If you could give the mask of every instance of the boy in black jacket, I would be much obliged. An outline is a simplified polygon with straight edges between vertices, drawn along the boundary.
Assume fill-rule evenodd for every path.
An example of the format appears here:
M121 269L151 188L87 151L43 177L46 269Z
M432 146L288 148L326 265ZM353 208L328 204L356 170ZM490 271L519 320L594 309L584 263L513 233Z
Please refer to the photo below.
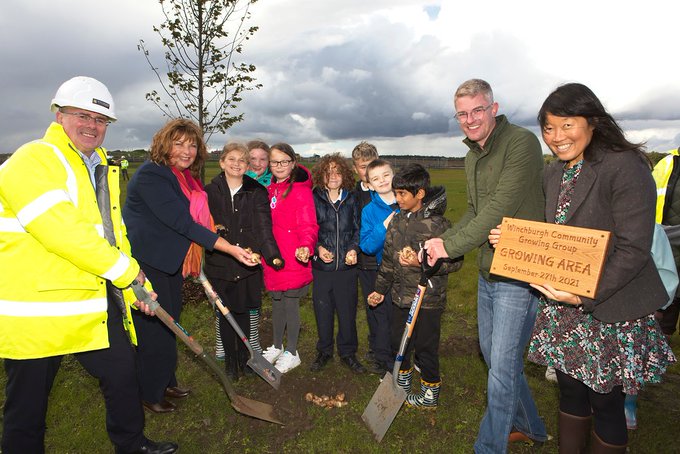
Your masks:
M397 353L405 324L421 273L418 253L421 243L444 232L452 225L444 216L446 205L446 194L443 187L430 187L430 175L421 164L411 164L396 174L392 182L400 212L395 214L387 230L381 265L376 283L376 291L369 296L369 305L379 305L390 288L393 303L392 320L392 353ZM398 382L407 393L406 405L426 409L437 407L441 383L438 352L441 327L441 317L446 304L448 273L461 269L463 257L444 263L438 273L430 279L430 285L425 293L414 331L406 351L402 367L398 374ZM413 371L410 356L414 350L421 370L421 384L419 392L411 393L411 382Z

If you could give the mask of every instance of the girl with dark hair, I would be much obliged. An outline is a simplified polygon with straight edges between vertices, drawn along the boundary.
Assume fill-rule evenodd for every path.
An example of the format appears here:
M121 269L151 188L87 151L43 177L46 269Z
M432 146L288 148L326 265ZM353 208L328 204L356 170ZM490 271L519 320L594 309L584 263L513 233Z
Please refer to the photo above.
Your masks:
M263 352L263 356L277 368L280 372L284 373L300 365L301 361L297 349L297 343L300 327L299 300L307 294L309 285L312 281L312 274L309 259L317 240L318 228L312 193L312 181L310 171L297 162L296 154L289 144L279 143L272 146L270 152L270 167L272 174L272 181L267 188L272 216L272 231L284 262L283 269L277 270L264 262L264 283L272 299L273 344ZM287 335L287 343L285 350L283 345L284 331Z
M539 364L555 367L560 390L559 431L560 453L584 452L592 420L594 428L591 440L593 453L625 453L628 439L624 408L625 394L637 394L645 382L658 383L667 367L675 358L653 316L655 310L667 302L668 297L650 254L655 218L655 186L642 145L629 142L620 127L589 88L581 84L571 83L557 88L544 102L538 115L544 141L558 159L547 167L544 174L544 189L546 196L545 216L548 222L609 231L611 235L603 270L594 299L554 289L550 284L531 285L543 294L527 358ZM499 230L493 230L489 240L495 244Z

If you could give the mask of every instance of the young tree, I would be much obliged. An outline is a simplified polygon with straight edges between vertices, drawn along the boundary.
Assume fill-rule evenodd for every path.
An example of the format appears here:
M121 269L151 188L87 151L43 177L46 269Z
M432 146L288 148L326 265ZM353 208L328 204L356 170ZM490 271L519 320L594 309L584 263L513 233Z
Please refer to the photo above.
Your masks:
M251 15L250 6L258 0L159 0L165 19L161 26L154 26L153 30L160 36L165 52L166 71L162 71L153 64L143 39L139 42L138 49L142 52L162 87L160 91L154 90L146 94L146 99L152 102L169 118L181 117L194 119L204 132L206 141L216 132L224 133L229 127L243 119L243 113L238 114L234 112L243 92L262 87L252 75L256 69L254 65L234 61L234 57L242 53L244 43L258 30L258 26L246 26Z

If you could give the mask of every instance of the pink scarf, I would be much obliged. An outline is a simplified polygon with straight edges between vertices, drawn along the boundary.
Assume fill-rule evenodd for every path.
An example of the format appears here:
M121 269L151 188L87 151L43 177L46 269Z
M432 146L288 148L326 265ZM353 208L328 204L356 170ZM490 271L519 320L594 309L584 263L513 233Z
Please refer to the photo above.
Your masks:
M201 182L193 177L187 168L182 172L174 167L171 167L172 172L174 173L184 194L190 202L190 213L195 222L213 231L214 231L214 223L209 210L207 195L203 189ZM182 273L184 277L190 276L198 277L201 269L202 247L197 244L192 242L184 260Z

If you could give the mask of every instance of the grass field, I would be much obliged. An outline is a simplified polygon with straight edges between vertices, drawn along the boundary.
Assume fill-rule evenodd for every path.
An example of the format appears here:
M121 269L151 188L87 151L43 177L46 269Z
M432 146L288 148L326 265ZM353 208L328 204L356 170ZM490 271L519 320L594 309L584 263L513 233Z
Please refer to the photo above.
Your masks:
M301 306L302 324L299 349L303 364L284 376L281 388L277 393L256 376L235 382L239 394L273 404L277 412L286 423L283 427L244 417L234 412L218 382L184 345L179 345L178 380L194 389L190 397L178 402L178 412L165 415L147 415L147 434L153 439L172 439L179 443L183 453L270 452L313 452L372 453L385 452L470 453L485 406L486 368L479 354L476 326L476 253L465 256L465 265L460 272L450 275L448 289L448 306L442 322L441 364L443 382L439 408L431 413L402 409L381 444L377 444L360 419L360 415L379 384L378 377L371 375L353 375L337 360L315 375L307 369L315 355L316 330L310 298L304 299ZM96 381L87 375L72 358L66 358L57 377L51 397L48 417L47 450L52 453L114 452L105 432L104 406ZM674 430L680 426L680 366L674 365L666 376L663 384L650 386L640 397L638 415L639 429L630 433L630 453L658 453L677 452ZM520 444L511 447L510 452L557 452L557 387L543 379L544 368L527 362L526 373L541 415L554 439L541 447ZM201 301L188 303L183 311L182 324L207 349L214 347L214 318L207 304ZM454 222L461 216L465 207L465 176L461 170L433 170L433 183L446 186L448 198L447 216ZM306 392L325 394L345 392L350 403L345 407L328 410L311 405L303 399ZM367 331L364 312L360 309L357 320L360 343L359 357L365 353ZM263 345L271 344L270 303L264 300ZM0 401L4 401L4 368L0 373ZM672 339L676 352L680 354L680 342L677 335ZM214 163L207 171L208 179L217 173Z

